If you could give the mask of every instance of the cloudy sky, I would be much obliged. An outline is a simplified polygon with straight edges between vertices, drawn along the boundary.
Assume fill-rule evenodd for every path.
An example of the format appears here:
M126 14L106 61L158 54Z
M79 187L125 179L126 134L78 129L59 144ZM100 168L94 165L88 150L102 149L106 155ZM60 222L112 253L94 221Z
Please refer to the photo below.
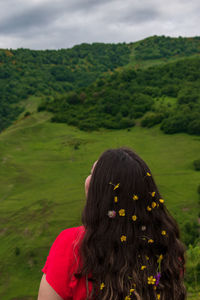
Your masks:
M107 43L128 42L136 41L152 35L183 36L200 36L200 0L93 0L0 0L0 48L12 48L51 49L68 48L81 43L103 42Z

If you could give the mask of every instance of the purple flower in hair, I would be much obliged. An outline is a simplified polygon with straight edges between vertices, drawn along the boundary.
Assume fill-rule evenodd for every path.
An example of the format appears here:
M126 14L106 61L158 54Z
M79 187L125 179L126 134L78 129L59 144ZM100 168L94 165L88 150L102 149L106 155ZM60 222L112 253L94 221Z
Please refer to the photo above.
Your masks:
M161 274L162 273L158 272L155 277L156 281L155 285L158 286L161 276Z

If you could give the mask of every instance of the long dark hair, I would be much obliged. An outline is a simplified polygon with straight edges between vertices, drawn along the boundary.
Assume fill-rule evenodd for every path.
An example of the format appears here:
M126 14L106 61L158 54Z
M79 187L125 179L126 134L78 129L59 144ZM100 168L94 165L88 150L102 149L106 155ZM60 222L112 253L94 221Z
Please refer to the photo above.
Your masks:
M184 254L185 250L179 238L179 230L176 222L167 210L164 201L161 197L150 170L144 161L132 150L125 148L106 150L100 157L97 162L92 175L88 192L87 201L82 216L82 221L85 228L85 233L80 246L80 254L82 263L79 275L93 281L92 295L88 295L88 299L115 300L130 299L151 300L155 299L168 300L186 300L186 291L183 283L185 259Z

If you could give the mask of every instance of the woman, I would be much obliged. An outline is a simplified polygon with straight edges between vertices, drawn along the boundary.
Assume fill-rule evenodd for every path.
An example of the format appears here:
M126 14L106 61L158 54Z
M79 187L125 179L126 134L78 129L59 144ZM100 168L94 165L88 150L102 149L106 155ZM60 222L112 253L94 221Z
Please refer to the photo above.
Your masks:
M129 149L121 148L105 151L93 166L91 173L86 180L85 185L87 200L82 216L83 226L67 229L61 232L52 246L43 271L44 273L40 287L38 300L87 299L116 300L129 299L151 300L156 299L169 300L186 300L186 293L183 281L185 259L184 258L184 248L179 239L179 232L177 224L167 210L156 185L150 170L144 161L135 153Z

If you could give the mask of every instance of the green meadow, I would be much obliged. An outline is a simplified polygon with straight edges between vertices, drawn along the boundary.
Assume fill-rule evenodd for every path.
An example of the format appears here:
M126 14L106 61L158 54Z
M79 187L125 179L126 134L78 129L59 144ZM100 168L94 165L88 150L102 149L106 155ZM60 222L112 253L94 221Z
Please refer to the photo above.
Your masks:
M127 146L133 149L147 162L158 185L167 207L182 228L186 221L190 222L197 221L199 209L197 188L200 183L200 172L195 171L193 167L193 161L200 158L200 137L184 134L164 135L157 126L149 129L136 126L128 130L101 130L93 132L85 132L64 124L50 123L51 114L44 112L39 113L32 113L29 117L20 119L0 134L0 244L0 300L30 300L37 299L39 285L42 274L41 269L45 262L50 247L56 237L64 228L81 225L81 211L85 203L84 186L84 181L89 173L93 163L105 149L123 146ZM188 300L200 299L197 287L196 291L190 289ZM29 110L34 109L30 102Z

